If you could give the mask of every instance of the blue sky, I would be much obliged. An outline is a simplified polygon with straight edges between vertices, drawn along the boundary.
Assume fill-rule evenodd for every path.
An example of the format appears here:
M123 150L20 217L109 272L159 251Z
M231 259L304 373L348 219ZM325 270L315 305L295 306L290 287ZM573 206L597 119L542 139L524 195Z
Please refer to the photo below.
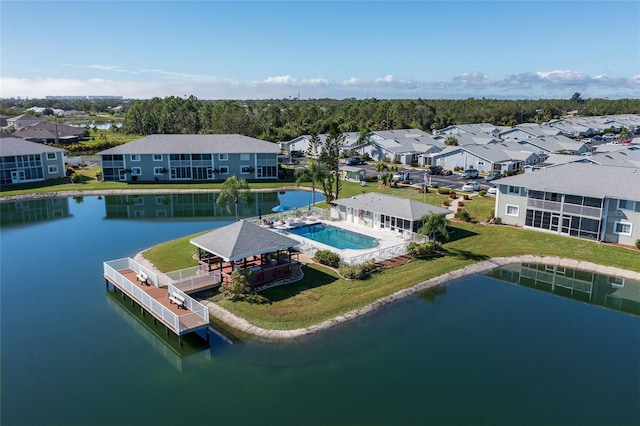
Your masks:
M210 1L45 1L0 1L0 97L43 97L49 95L116 95L128 98L142 98L193 95L200 99L337 98L527 98L568 98L577 91L585 98L640 98L640 1L408 1L284 1L232 2Z

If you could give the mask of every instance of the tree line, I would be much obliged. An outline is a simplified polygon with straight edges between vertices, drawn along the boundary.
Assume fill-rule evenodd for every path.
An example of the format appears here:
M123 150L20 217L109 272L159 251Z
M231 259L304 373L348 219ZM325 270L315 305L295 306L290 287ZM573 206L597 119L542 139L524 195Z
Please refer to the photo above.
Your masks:
M428 132L455 124L478 123L482 122L510 126L526 122L544 122L564 116L568 111L577 110L580 115L603 115L633 113L640 113L640 99L609 100L605 99L582 99L578 92L568 100L498 100L494 99L438 100L414 99L392 100L366 99L362 100L350 99L341 100L327 99L303 100L244 100L202 101L192 96L187 98L171 97L136 101L127 107L124 122L124 131L143 135L154 134L191 134L236 133L273 142L286 141L304 134L328 134L334 122L341 133L408 128L417 128Z
M509 126L527 122L541 123L564 116L569 111L577 110L579 115L588 116L634 113L640 113L640 99L582 99L580 93L574 93L570 99L508 100L471 98L462 100L442 99L401 99L397 100L381 99L324 99L302 100L295 99L247 100L199 100L195 96L158 98L124 101L125 114L121 131L138 135L161 134L240 134L274 142L287 141L304 134L327 134L335 122L342 133L353 132L367 133L371 131L407 128L417 128L428 132L455 124L484 123ZM8 116L17 115L32 106L100 112L109 110L114 101L62 100L32 99L28 100L2 99L0 103L0 112Z

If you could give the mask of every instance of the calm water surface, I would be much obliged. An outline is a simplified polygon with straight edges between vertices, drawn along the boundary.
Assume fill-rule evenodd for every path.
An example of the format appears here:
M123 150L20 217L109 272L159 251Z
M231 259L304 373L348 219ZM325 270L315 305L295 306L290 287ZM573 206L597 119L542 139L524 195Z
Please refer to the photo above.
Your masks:
M1 239L2 425L96 424L319 425L350 424L419 425L430 424L557 424L566 425L639 424L640 317L486 276L474 276L452 282L439 294L428 293L399 302L364 318L319 335L284 343L264 343L252 340L230 342L216 337L207 349L194 339L179 349L173 336L162 341L163 329L143 324L137 309L106 290L101 262L128 256L161 242L226 224L230 219L195 216L160 220L108 215L106 199L88 198L63 200L50 215L49 207L21 222L14 210L11 222L3 221Z

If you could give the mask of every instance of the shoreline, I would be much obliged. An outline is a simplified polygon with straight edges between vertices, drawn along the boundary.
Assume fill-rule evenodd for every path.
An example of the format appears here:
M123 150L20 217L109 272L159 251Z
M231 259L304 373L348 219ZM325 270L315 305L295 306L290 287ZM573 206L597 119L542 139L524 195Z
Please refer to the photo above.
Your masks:
M634 280L640 281L640 272L636 272L619 268L596 264L591 262L557 257L528 255L494 258L464 267L421 282L415 285L382 298L361 308L356 309L307 327L289 330L269 330L254 325L214 303L207 300L198 300L209 309L209 316L221 321L234 329L257 338L269 341L288 340L312 335L353 320L378 310L392 303L406 298L428 289L446 284L451 281L471 275L483 273L495 268L515 263L534 263L565 267ZM144 250L136 255L133 259L163 275L153 264L144 257Z
M129 194L135 195L158 194L164 195L169 194L192 193L219 193L222 189L193 189L160 188L152 189L132 189L116 189L94 190L72 190L54 191L31 193L15 195L0 196L0 203L5 202L31 200L54 198L89 196L124 195ZM268 192L288 190L302 190L312 192L311 188L304 186L286 185L272 188L250 188L249 192Z

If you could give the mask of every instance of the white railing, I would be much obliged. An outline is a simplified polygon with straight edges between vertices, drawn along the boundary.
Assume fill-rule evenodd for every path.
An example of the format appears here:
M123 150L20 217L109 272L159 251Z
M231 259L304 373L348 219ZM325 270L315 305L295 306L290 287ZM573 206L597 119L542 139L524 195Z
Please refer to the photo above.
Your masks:
M103 262L104 276L108 278L119 287L131 295L134 299L155 316L161 320L179 334L186 330L199 327L204 325L208 325L209 319L208 308L186 294L177 288L171 285L168 286L168 293L176 293L185 298L185 307L192 311L184 315L178 315L173 312L125 277L118 270L131 269L131 264L136 262L129 258Z
M160 288L158 277L156 273L143 266L134 260L130 258L125 258L128 262L126 267L116 268L117 270L126 269L130 269L137 274L144 272L148 278L146 282Z
M110 279L122 289L128 293L144 307L159 318L176 331L180 330L178 315L172 312L121 274L117 271L127 268L131 259L120 259L116 261L104 262L104 275Z
M185 330L200 327L204 324L208 325L209 321L209 312L207 307L195 300L179 289L170 284L167 288L168 294L177 294L184 298L184 306L191 311L190 313L179 316L179 325L178 329L179 333Z
M172 281L170 284L184 292L190 292L205 287L213 286L221 283L222 280L220 271L216 270L216 271L205 272L197 275L187 276L181 278L181 279Z
M353 256L347 259L343 259L344 262L353 265L360 264L370 260L381 261L388 260L397 257L405 255L407 253L406 249L407 243L403 243L397 245L381 249L371 252L366 253L361 255Z

